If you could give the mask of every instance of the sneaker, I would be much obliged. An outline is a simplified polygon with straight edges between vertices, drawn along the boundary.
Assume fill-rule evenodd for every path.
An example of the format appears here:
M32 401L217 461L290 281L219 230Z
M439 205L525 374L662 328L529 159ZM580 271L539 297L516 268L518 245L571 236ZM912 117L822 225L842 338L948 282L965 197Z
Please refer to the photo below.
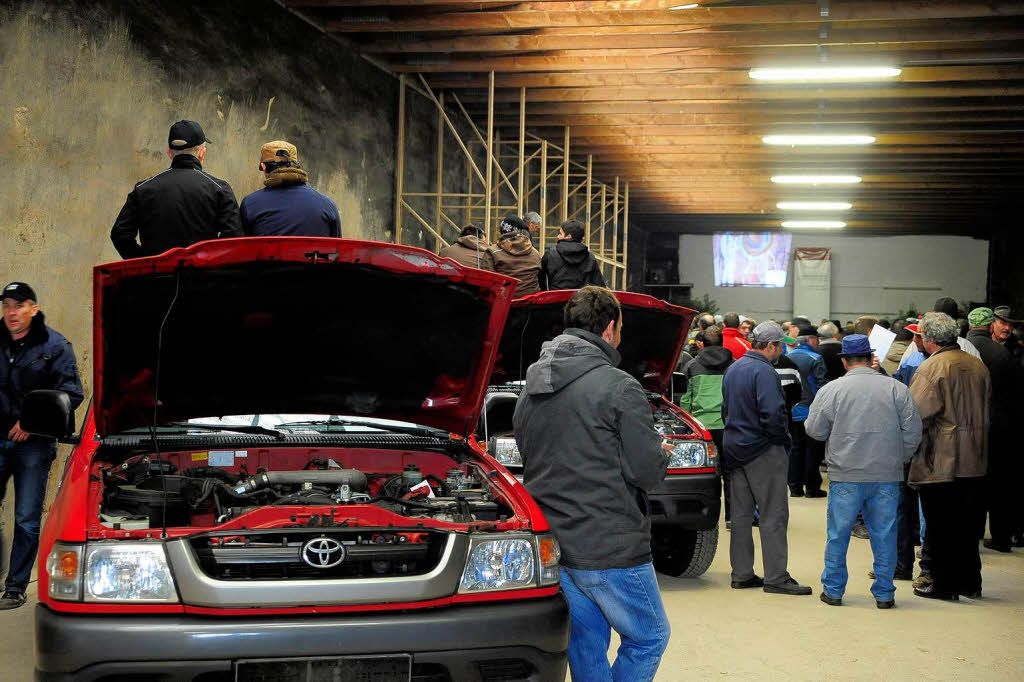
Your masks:
M772 585L766 583L763 588L764 592L769 593L793 595L808 595L812 594L812 589L808 586L800 585L794 578L789 578L781 584Z
M929 576L924 574L920 574L913 582L913 587L915 588L922 589L931 586L933 582L932 578Z
M810 498L823 498L827 497L827 491L819 489L820 490L808 491L805 493L805 497Z
M1007 553L1012 553L1012 543L1005 544L997 544L993 539L984 539L982 543L984 547L998 552Z
M822 591L820 595L820 599L822 602L831 606L842 606L842 598L835 598L831 597Z
M853 526L852 531L852 536L862 539L869 539L869 533L864 523L858 523Z
M890 609L895 607L895 600L889 600L887 601L876 601L876 607L879 609Z
M26 603L26 597L24 593L19 592L5 591L0 599L0 610L6 610L18 608Z
M752 577L743 581L732 581L730 586L734 589L743 589L760 587L764 586L763 578L755 575Z

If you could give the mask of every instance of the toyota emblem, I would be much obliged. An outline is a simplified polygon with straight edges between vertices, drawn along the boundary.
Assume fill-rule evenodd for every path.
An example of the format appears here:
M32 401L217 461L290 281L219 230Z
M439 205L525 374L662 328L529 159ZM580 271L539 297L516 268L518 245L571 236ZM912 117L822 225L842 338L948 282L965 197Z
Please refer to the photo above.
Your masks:
M345 548L340 542L331 538L321 537L307 542L302 548L300 553L303 561L310 566L319 569L327 569L339 565L345 558Z

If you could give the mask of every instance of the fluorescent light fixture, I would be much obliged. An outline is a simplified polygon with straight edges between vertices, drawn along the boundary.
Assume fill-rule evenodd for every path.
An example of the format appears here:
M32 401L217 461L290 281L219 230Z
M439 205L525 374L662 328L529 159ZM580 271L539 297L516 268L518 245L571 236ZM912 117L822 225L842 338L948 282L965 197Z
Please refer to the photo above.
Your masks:
M854 175L780 175L771 177L772 182L778 184L830 185L843 184L856 184L861 182L862 178Z
M768 145L801 146L817 146L866 145L874 143L877 139L873 136L860 134L778 134L762 136L762 141Z
M867 80L873 80L896 77L903 71L899 67L877 66L804 66L802 67L782 67L754 68L749 71L749 77L755 80L781 82L787 81L804 82Z
M782 222L782 228L799 229L840 229L846 226L846 222L835 220L789 220Z
M692 4L687 4L672 6L667 9L671 10L685 10L697 8L699 5L696 3L690 3Z
M777 208L783 210L818 211L847 210L852 209L852 204L847 202L809 201L782 201L777 203Z

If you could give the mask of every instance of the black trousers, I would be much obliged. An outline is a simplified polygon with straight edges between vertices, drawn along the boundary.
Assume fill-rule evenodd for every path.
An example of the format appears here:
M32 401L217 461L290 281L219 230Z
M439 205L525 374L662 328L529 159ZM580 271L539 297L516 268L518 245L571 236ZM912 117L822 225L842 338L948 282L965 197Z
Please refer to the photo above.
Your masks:
M901 493L897 517L897 559L896 572L900 574L912 574L915 564L915 541L919 536L919 525L918 492L908 486L905 479L901 486Z
M726 522L731 520L730 479L730 473L723 464L723 439L724 429L709 429L713 441L717 452L718 469L722 480L723 488L723 497L725 518Z
M814 439L808 436L805 431L803 422L790 422L790 431L793 443L789 455L788 482L791 489L801 489L806 488L807 492L821 491L822 480L819 467L824 458L825 443Z
M988 473L986 479L986 491L989 526L992 541L998 545L1009 546L1014 536L1021 537L1021 513L1022 505L1019 495L1019 489L1022 473L1021 457L1007 427L993 426L991 431ZM984 525L984 510L981 517Z
M960 478L952 482L924 484L920 486L919 492L927 526L926 540L930 554L930 573L936 590L945 592L964 593L980 591L982 586L981 564L976 526L977 513L981 506L985 487L983 478Z

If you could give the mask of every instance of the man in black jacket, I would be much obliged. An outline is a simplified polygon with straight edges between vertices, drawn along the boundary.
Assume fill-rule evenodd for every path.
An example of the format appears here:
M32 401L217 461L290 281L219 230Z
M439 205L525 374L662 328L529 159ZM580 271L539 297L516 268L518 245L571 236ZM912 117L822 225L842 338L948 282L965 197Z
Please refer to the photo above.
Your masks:
M569 605L572 622L568 655L574 679L628 680L640 682L653 679L669 639L669 627L652 564L648 492L660 484L667 470L666 448L655 428L650 404L638 380L618 368L622 322L620 305L610 290L590 286L578 291L564 308L565 332L543 345L539 360L527 369L526 384L514 415L515 436L524 465L524 484L543 511L561 547L561 584ZM618 658L610 669L606 661L611 627L622 638Z
M595 258L586 245L582 243L586 230L580 221L568 220L561 226L556 245L548 248L542 259L542 267L540 277L541 290L579 289L587 285L606 286L600 268Z
M30 391L41 389L62 390L70 396L73 409L83 401L83 391L72 346L63 336L46 326L33 289L23 282L11 282L1 292L4 324L0 329L0 503L13 476L15 500L14 521L15 529L5 590L0 600L0 610L17 608L26 602L25 592L38 548L41 516L50 467L56 455L56 444L52 440L32 435L21 428L20 416L23 400ZM0 536L0 555L3 550Z
M223 237L242 237L238 204L229 184L203 171L202 164L205 158L207 138L199 124L193 121L181 120L170 127L167 153L172 162L169 168L148 179L138 183L129 194L111 230L111 239L119 254L125 259L159 254L176 247L185 247L201 241Z

